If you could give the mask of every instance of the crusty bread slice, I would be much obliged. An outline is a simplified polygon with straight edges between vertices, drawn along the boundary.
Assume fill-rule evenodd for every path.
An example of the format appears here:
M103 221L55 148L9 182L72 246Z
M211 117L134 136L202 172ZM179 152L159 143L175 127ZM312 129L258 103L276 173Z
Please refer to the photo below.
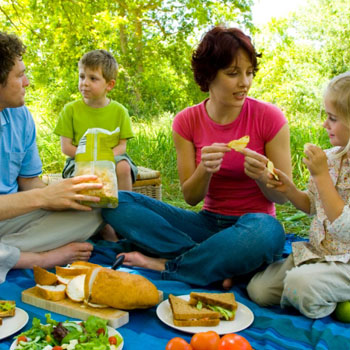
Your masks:
M34 265L33 268L34 279L36 283L36 284L45 285L53 285L57 283L57 277L55 274L48 271L39 266Z
M216 318L217 319L209 319L205 318L207 319L197 319L183 320L179 320L173 319L173 322L175 326L184 327L209 327L216 326L220 323L220 319Z
M226 309L231 310L236 310L237 308L237 304L233 293L203 293L191 292L190 295L189 305L197 305L198 301L200 301L206 304L217 306L220 306Z
M16 305L15 301L4 300L0 300L0 304L7 304L11 305L11 309L7 310L4 310L0 309L0 316L1 318L10 317L14 316L16 311Z
M66 291L66 285L61 284L55 285L49 286L51 285L42 285L36 284L36 288L40 296L45 299L49 300L58 301L64 299L66 296L65 289Z
M71 267L78 268L82 267L93 268L101 267L103 266L93 263L92 263L85 261L75 261L69 266Z
M214 311L206 309L199 310L192 306L185 300L175 296L169 293L169 301L173 315L173 321L175 325L182 326L214 326L220 323L219 322L220 313Z
M74 267L65 267L57 266L55 267L56 271L56 275L57 275L64 278L70 279L74 277L82 274L86 274L89 270L91 268L87 267L80 266Z
M76 302L82 302L84 299L84 283L86 275L87 274L82 274L80 275L75 277L71 279L69 283L67 284L66 293L69 299Z

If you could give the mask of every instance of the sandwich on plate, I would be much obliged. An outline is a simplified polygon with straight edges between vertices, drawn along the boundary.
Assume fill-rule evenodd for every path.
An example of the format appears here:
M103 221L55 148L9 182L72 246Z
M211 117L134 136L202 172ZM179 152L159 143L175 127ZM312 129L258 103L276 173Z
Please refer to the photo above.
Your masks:
M199 310L205 310L209 309L220 313L220 319L225 320L232 321L235 317L235 312L237 308L237 304L233 293L203 293L191 292L190 297L189 304L195 306Z
M1 300L0 301L0 325L2 325L2 319L7 317L11 317L15 315L16 310L16 306L15 301Z
M173 315L173 322L175 326L183 327L190 326L217 326L220 321L220 316L219 312L218 312L203 308L204 309L199 310L195 307L191 305L185 300L170 294L169 297L169 301Z

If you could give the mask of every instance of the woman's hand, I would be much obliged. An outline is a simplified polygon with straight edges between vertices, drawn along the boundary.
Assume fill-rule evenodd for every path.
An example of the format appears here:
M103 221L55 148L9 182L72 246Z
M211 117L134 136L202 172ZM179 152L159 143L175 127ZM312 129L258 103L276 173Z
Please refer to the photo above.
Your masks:
M244 166L245 174L254 180L262 182L266 184L268 183L268 181L273 179L273 175L269 173L267 167L268 159L267 157L252 150L248 148L246 148L239 152L245 156Z
M316 177L314 176L322 175L328 173L328 168L327 157L325 153L322 149L315 145L311 144L309 144L304 151L304 152L306 156L303 160L307 167L310 172L311 176Z
M212 145L208 146L204 146L201 151L201 163L203 166L206 172L211 173L215 173L219 171L224 157L225 153L231 151L231 148L226 145L228 144L220 143L213 143Z

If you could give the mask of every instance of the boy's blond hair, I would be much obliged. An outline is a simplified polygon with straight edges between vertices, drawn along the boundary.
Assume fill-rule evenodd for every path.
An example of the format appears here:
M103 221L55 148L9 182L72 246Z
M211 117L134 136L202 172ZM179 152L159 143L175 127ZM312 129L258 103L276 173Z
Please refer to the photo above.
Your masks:
M85 53L78 63L79 67L84 66L90 68L94 70L101 67L102 74L106 81L108 82L116 79L117 75L118 68L118 64L112 54L105 50L99 49Z
M333 78L329 83L324 93L324 98L327 98L334 108L337 114L337 117L341 118L343 123L350 129L350 72L345 72ZM350 138L348 143L342 151L336 154L336 158L340 157L349 151L350 147Z

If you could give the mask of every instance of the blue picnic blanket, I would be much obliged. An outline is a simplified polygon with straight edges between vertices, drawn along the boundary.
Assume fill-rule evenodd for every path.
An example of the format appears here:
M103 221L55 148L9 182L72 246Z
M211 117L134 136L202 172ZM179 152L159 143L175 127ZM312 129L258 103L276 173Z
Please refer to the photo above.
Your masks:
M350 349L350 325L338 322L330 316L319 320L312 320L303 316L293 309L282 309L278 307L262 308L249 300L245 289L246 285L242 282L232 288L238 302L242 303L252 310L255 316L254 321L250 327L237 333L247 338L255 350L272 350L283 349L298 350L302 349L325 350L343 350ZM161 322L156 315L156 307L150 309L130 311L128 323L118 329L124 340L124 350L164 350L167 343L171 338L178 336L190 341L191 335L172 328ZM33 274L32 270L25 270L12 270L8 275L6 282L0 285L0 299L8 299L15 300L18 307L23 309L29 314L29 322L21 331L30 328L34 316L44 321L47 311L21 302L21 291L34 286ZM182 282L161 280L158 272L137 268L133 268L129 272L140 274L148 278L156 285L158 289L163 291L164 299L167 299L169 293L176 295L188 294L194 290L199 291L203 290ZM91 261L103 265L110 266L115 258L117 247L114 243L97 241L95 247ZM19 335L20 331L0 341L0 350L9 349L15 335ZM288 235L285 247L285 256L291 252L291 242L301 239L293 235ZM59 321L65 321L67 317L51 312L53 318ZM210 286L210 291L223 291Z

